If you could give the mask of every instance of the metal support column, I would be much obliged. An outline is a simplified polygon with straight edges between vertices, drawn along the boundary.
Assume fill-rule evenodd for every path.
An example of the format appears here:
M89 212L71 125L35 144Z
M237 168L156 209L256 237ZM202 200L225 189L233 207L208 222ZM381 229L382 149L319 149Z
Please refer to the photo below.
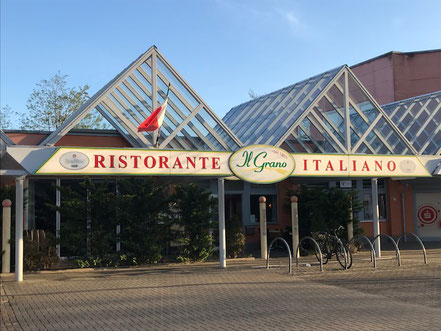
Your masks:
M259 203L260 225L260 242L261 254L261 258L266 260L267 258L267 228L266 207L266 199L264 196L260 196L262 197L259 197Z
M350 203L349 212L349 221L347 224L347 236L348 242L353 239L354 235L353 217L352 198L350 195L349 200L349 205Z
M59 177L56 180L56 206L58 209L61 205L61 193L60 189L61 185L61 181ZM56 210L56 235L57 241L60 237L61 221L61 216L60 211ZM56 250L59 257L61 252L60 246L59 242L56 246Z
M225 205L224 182L224 178L218 178L218 204L219 226L219 250L220 264L220 268L226 268L226 241L225 218Z
M16 178L16 211L15 215L16 225L16 239L15 262L15 281L19 282L23 281L23 226L24 228L23 220L24 222L23 213L24 189L24 176Z
M10 199L6 199L2 201L3 212L2 210L2 254L2 273L10 273L10 249L11 227L11 207L12 203Z
M293 247L292 251L293 255L297 253L297 258L299 258L299 250L295 249L298 247L299 241L299 230L298 209L298 200L297 196L291 196L290 200L291 202L291 207L292 229L292 247Z
M372 205L373 223L373 227L374 237L377 237L380 233L379 215L378 194L378 180L377 178L373 178L371 179L372 187ZM381 247L380 240L376 240L375 243L375 248L376 256L377 258L381 257Z

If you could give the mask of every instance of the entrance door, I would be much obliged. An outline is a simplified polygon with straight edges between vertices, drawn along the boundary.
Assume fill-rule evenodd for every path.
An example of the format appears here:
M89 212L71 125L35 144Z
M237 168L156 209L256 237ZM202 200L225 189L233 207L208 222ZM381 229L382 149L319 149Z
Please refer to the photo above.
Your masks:
M430 238L434 239L437 238L441 238L441 218L440 214L441 210L441 193L416 193L416 205L417 227L417 235L421 237L426 239Z

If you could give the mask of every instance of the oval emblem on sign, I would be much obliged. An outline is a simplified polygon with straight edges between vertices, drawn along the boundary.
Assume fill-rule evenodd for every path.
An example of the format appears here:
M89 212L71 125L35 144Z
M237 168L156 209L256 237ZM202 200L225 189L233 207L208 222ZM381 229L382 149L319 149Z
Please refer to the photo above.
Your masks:
M267 184L279 182L290 176L295 167L295 161L291 154L284 150L276 147L264 145L253 145L242 148L230 156L229 163L230 169L236 176L247 182Z
M80 152L69 152L62 154L59 160L60 164L65 168L69 170L80 170L86 167L89 163L89 158L84 154Z

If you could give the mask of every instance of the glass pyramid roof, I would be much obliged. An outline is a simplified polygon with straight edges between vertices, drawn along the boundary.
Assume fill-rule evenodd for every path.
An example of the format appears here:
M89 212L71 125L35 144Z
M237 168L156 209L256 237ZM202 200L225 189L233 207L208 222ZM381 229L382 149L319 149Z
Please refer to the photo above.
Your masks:
M302 81L266 95L262 96L239 105L233 108L227 113L223 119L226 124L236 135L241 140L244 145L257 144L275 145L283 135L310 105L343 67L342 66Z
M431 155L441 155L441 91L432 93L423 95L391 103L382 106L383 109L413 146L418 154Z
M236 150L242 146L240 141L213 111L179 74L158 50L153 46L132 63L81 106L79 110L73 114L55 131L40 144L43 145L53 145L64 135L84 119L86 115L93 112L99 114L135 147L152 148L157 143L161 149L224 151L231 151ZM165 99L169 87L168 103L163 124L158 133L148 132L138 132L137 128Z

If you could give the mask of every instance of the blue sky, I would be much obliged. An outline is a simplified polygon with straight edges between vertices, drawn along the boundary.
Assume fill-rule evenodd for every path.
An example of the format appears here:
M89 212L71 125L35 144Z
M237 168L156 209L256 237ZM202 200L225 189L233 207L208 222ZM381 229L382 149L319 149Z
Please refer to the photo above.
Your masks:
M352 65L390 51L411 51L441 48L441 1L372 0L364 1L222 0L172 0L152 1L130 0L74 0L1 0L1 106L10 105L15 111L25 111L27 98L38 82L51 77L58 72L69 75L68 80L70 86L90 85L93 94L142 53L154 44L207 103L222 117L231 107L249 99L248 92L251 88L258 94L264 94L343 64Z

